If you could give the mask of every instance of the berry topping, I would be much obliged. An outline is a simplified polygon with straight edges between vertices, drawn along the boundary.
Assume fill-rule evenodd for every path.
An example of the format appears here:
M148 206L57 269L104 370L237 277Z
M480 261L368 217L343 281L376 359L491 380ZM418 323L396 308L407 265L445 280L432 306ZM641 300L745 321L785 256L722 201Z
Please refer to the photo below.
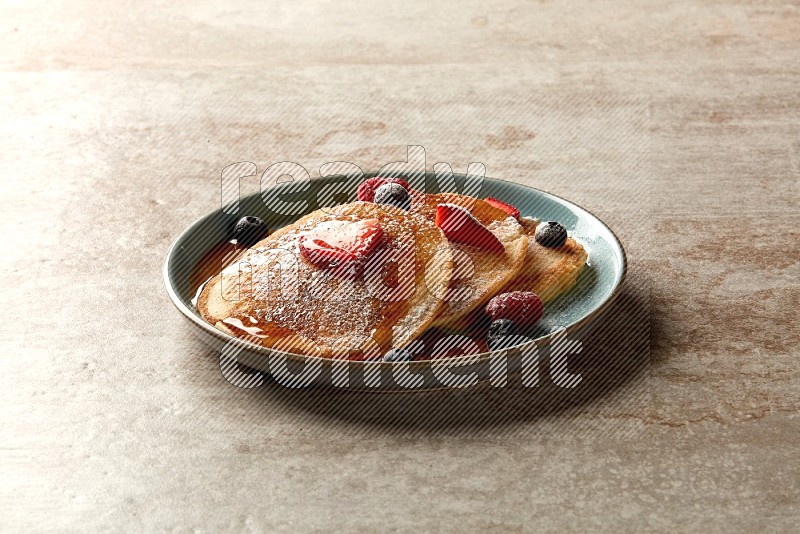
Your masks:
M567 237L567 230L558 222L551 221L549 222L542 223L536 228L535 237L536 242L543 246L550 248L556 248L562 246L566 241Z
M502 319L508 319L513 321L523 327L531 326L540 320L543 314L543 305L539 296L532 292L524 291L513 291L515 292L503 293L492 298L486 306L485 310L488 315L495 321Z
M397 178L392 178L374 177L366 180L359 185L357 192L357 199L361 201L374 202L375 191L381 186L387 183L395 183L400 185L408 192L410 189L410 185L404 180Z
M484 200L489 204L504 211L516 219L519 219L520 215L519 210L515 207L502 201L492 197L489 197Z
M355 260L355 255L343 249L331 245L324 240L303 235L299 240L300 253L310 262L315 265L323 267L327 267Z
M510 319L500 319L492 321L489 327L487 336L489 339L496 338L500 336L504 336L516 334L518 331L517 324Z
M378 204L385 204L392 205L405 210L410 209L410 199L408 191L399 183L393 182L389 182L378 187L375 191L374 198L374 202Z
M503 253L505 249L501 241L468 212L465 208L452 204L445 203L437 205L435 223L444 233L450 241L474 246L493 253Z
M238 243L248 247L254 245L268 235L268 228L264 222L259 218L254 216L245 216L238 221L234 228L234 236Z
M526 343L531 340L528 337L518 333L517 325L512 321L508 319L499 319L491 323L487 337L487 344L490 350L495 351L502 350Z
M392 349L383 356L383 361L390 362L412 361L414 357L412 353L405 349Z
M383 231L377 219L369 219L355 222L335 221L322 224L307 234L301 235L298 242L299 249L302 256L311 263L320 267L328 267L341 265L353 262L359 262L367 257L380 242L383 236Z

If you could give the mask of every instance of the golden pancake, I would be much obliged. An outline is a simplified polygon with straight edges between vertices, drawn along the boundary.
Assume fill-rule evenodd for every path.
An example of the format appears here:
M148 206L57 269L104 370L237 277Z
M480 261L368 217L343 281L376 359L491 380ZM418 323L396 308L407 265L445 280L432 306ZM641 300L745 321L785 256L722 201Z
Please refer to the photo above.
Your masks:
M516 278L511 281L501 292L514 291L531 291L535 293L546 303L567 292L576 284L579 274L587 261L588 255L583 246L571 237L561 247L551 248L545 247L536 242L534 236L538 221L523 216L520 221L525 234L529 236L526 255L523 266Z
M455 267L443 308L431 326L440 327L457 324L458 320L487 301L516 276L522 267L526 253L528 239L519 223L504 211L494 207L482 200L452 193L444 193L435 195L415 195L412 199L412 211L419 213L432 221L435 221L436 207L440 204L453 204L466 208L480 223L494 234L504 246L505 250L502 254L490 252L474 246L450 242Z
M378 358L391 346L402 347L423 332L438 314L453 269L452 258L446 238L440 229L424 217L389 206L357 202L314 212L277 231L246 252L238 261L210 280L200 294L197 309L207 321L232 334L277 349L306 354L353 359ZM298 241L316 230L327 228L334 232L343 225L377 218L383 231L382 241L368 256L363 274L355 277L338 275L335 268L321 268L311 264L299 254Z

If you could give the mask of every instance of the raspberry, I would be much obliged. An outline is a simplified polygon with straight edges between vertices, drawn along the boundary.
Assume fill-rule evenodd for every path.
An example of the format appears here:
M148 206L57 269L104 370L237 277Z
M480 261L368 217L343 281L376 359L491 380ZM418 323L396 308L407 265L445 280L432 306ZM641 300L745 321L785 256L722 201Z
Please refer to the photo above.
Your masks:
M374 202L375 191L382 185L389 183L395 183L400 185L409 192L411 188L409 184L404 180L397 178L392 178L374 177L366 180L359 185L357 192L357 199L361 201Z
M493 297L486 306L485 311L494 321L501 319L508 319L516 323L521 326L531 326L540 320L543 314L543 305L539 296L532 292L520 291L505 293Z

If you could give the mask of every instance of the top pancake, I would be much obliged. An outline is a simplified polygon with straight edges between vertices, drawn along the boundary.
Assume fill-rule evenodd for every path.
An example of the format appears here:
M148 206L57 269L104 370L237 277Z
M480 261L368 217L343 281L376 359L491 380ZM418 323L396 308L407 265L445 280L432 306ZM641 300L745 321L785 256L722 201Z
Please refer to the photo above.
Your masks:
M238 261L210 280L199 296L197 308L206 320L237 336L281 350L328 357L357 359L380 357L389 346L402 347L423 332L438 314L453 269L452 256L446 237L433 223L418 215L388 206L362 202L357 202L314 212L277 231L246 252ZM300 256L297 243L300 236L322 225L336 225L338 221L353 222L377 218L384 232L384 239L370 255L363 275L351 280L331 275L332 270L315 267ZM241 263L247 263L242 270L241 287L237 284Z
M522 268L527 249L528 239L519 223L511 216L504 211L489 204L482 200L452 193L444 193L433 195L418 195L413 197L412 211L420 214L434 222L436 207L443 203L454 204L466 208L481 224L487 228L503 243L505 250L502 254L493 253L473 246L450 242L450 246L453 250L453 260L455 267L445 302L438 316L431 326L441 327L456 324L458 320L487 301L515 277Z

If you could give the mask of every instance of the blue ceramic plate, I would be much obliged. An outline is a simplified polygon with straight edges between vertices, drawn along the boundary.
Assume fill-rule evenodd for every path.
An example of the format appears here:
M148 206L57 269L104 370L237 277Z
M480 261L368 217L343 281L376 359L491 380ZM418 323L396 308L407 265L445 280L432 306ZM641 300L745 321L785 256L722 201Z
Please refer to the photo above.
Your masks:
M167 291L172 301L204 341L218 350L236 345L236 354L239 361L257 369L276 375L269 363L279 356L297 365L320 366L320 374L302 385L331 383L330 362L318 358L288 354L241 342L204 321L197 312L192 302L198 290L198 273L202 270L201 262L214 248L230 239L233 226L242 215L254 215L262 218L272 228L283 226L320 207L320 199L328 205L354 201L357 186L365 178L328 177L301 183L296 182L282 183L241 199L238 204L230 204L207 215L190 226L177 238L167 253L163 273ZM589 259L574 289L547 305L544 317L534 333L537 347L547 346L555 332L564 329L568 332L587 327L609 303L617 293L626 273L626 256L620 241L604 223L584 209L566 200L542 191L510 182L486 178L477 198L494 197L508 202L519 208L522 215L547 220L559 221L588 251ZM351 362L354 372L346 387L384 390L397 388L391 376L378 386L365 385L363 367L380 368L391 374L393 363ZM486 365L492 354L488 353L479 357L462 357L439 360L433 366L452 365L462 374L469 374L472 369L484 380L488 377ZM414 389L442 388L440 375L432 366L430 360L408 363L410 369L424 378L424 382L414 381ZM267 208L276 198L303 208L293 215L278 215ZM431 172L425 176L425 192L438 192L436 179ZM513 361L513 354L509 353L508 368L510 373L519 367ZM455 189L464 183L464 175L455 175ZM366 173L366 178L376 173Z

